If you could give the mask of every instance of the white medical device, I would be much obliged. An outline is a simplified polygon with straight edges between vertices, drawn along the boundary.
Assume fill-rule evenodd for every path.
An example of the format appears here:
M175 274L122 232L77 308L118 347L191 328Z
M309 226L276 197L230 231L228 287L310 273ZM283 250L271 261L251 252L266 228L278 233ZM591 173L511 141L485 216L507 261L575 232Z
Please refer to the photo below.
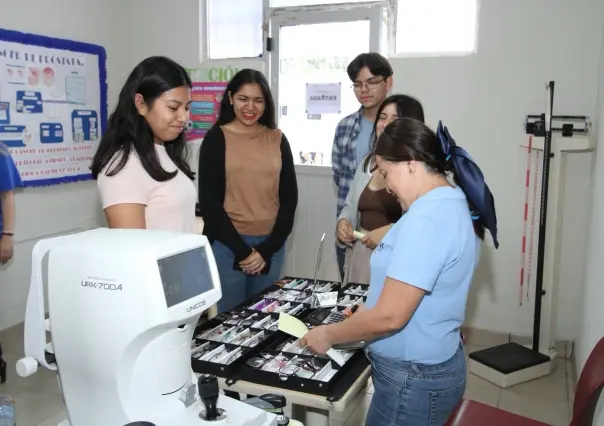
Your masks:
M219 420L205 421L204 402L198 392L197 380L191 368L191 345L194 329L202 312L217 302L222 294L215 260L206 236L147 230L99 229L40 241L33 249L31 280L25 322L25 357L17 362L17 371L24 378L36 372L38 365L57 371L69 418L60 426L124 426L131 422L146 421L158 426L201 426L206 425L277 426L277 419L275 415L219 394L217 406L223 414ZM48 252L48 293L49 319L45 319L42 261ZM52 343L46 342L46 331L51 331Z

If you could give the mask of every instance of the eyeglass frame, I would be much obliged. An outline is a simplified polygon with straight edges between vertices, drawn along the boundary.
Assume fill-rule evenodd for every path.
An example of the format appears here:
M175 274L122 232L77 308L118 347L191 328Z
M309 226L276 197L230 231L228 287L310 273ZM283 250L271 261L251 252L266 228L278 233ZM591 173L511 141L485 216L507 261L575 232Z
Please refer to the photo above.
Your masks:
M317 359L315 358L311 358L305 360L301 358L297 358L293 363L291 361L289 362L278 370L278 375L288 376L292 376L299 372L297 371L303 370L312 373L312 377L321 371L324 367L324 365L317 367L312 367L312 361ZM293 371L291 373L287 373L282 371L285 367L294 367Z
M352 89L359 92L363 90L363 87L366 87L368 91L372 91L376 89L379 84L386 81L388 79L380 76L375 76L363 82L354 82L351 86ZM376 78L380 80L376 80L372 81L372 80Z

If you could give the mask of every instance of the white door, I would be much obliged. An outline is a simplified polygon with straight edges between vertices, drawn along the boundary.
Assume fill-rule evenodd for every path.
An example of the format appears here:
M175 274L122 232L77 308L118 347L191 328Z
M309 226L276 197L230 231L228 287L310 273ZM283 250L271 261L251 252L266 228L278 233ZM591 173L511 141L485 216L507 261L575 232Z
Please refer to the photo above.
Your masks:
M346 72L347 65L359 54L372 51L379 52L383 8L374 6L346 10L315 12L299 12L274 16L271 20L271 34L273 42L270 71L271 85L276 104L279 126L289 140L296 164L302 164L330 166L332 145L336 127L340 120L360 108L353 91L351 81ZM334 84L333 88L341 90L341 104L338 110L332 109L324 114L307 111L306 98L307 84Z

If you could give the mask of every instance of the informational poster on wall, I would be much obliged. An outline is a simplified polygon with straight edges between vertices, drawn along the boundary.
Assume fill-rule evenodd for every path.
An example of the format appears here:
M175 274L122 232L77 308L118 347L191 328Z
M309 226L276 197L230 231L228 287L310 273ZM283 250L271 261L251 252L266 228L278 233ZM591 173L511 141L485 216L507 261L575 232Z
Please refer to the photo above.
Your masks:
M9 147L25 186L42 186L91 179L90 166L92 158L106 124L107 113L106 52L101 46L0 29L0 140Z
M192 99L190 110L190 124L186 136L187 141L202 139L210 128L212 127L217 120L223 95L227 86L227 82L193 82L191 97Z
M191 96L192 100L190 111L190 121L186 135L186 140L190 142L202 139L210 128L216 123L220 110L220 104L225 93L228 83L233 77L238 72L242 69L249 68L264 72L264 62L261 60L245 61L214 63L205 67L191 69L187 69L193 84Z

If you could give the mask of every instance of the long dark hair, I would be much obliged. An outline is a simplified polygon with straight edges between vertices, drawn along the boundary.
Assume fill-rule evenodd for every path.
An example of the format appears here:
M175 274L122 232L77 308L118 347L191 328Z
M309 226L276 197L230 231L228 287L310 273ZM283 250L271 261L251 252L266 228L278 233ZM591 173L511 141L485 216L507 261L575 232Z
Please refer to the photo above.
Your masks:
M257 122L271 129L276 129L275 108L273 99L268 82L263 74L257 70L247 69L242 69L231 79L226 88L221 103L219 116L215 126L221 126L232 122L235 118L234 106L230 104L229 93L233 96L246 84L258 84L262 92L265 104L264 113Z
M450 172L456 185L466 192L463 184L459 179L451 159L445 153L435 132L418 120L407 118L400 118L389 124L378 139L374 151L375 155L379 155L383 160L394 163L410 161L418 161L423 163L429 172L445 176ZM484 241L485 227L482 216L473 218L473 225L475 233L480 239ZM470 211L475 211L474 206L468 201Z
M372 132L372 143L369 152L364 161L363 167L366 171L370 166L374 157L373 153L377 140L377 125L379 118L386 106L391 104L395 104L399 118L412 118L424 123L424 111L421 102L417 99L409 95L401 94L396 94L386 98L381 104L378 109Z
M191 81L184 68L172 60L165 57L151 57L144 60L136 66L129 76L119 95L118 104L108 120L107 130L101 140L92 162L91 169L94 180L109 165L105 172L107 176L113 176L117 174L125 167L132 149L136 151L145 170L156 181L163 182L174 178L178 171L169 172L163 169L159 161L154 145L153 133L145 118L137 111L134 100L136 94L142 95L146 104L151 108L154 101L166 91L179 87L192 87ZM194 174L186 161L187 149L183 132L176 139L165 144L166 152L178 168L188 177L194 180ZM122 153L120 160L116 165L117 153Z

